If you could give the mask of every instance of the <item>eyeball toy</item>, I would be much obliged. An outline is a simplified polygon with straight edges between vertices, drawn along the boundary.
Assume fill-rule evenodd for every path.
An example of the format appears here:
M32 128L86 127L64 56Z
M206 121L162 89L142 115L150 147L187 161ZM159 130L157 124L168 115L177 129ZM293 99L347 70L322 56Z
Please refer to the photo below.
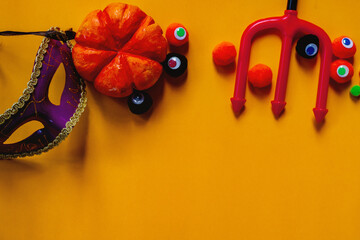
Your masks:
M186 29L182 24L177 23L173 23L169 25L166 31L166 37L169 44L177 47L181 46L187 43L189 39L189 35L187 30Z
M165 60L163 63L163 66L166 73L171 76L174 77L178 77L182 75L186 71L187 67L187 61L186 57L180 54L174 53L168 53Z
M353 42L351 38L344 36L342 36L335 39L332 44L333 52L334 55L339 58L350 58L354 56L356 52L356 46L354 42Z
M135 114L142 114L148 111L151 107L153 102L152 99L149 94L146 93L146 92L134 90L132 94L128 97L128 106L130 111Z
M339 83L345 83L351 80L352 77L354 73L353 66L348 62L344 60L339 59L339 60L334 61L331 65L330 75L332 79Z
M299 55L305 58L310 59L316 57L317 53L318 55L319 47L319 40L317 36L311 34L303 36L299 39L296 46L296 50Z
M272 81L272 73L271 69L267 65L261 64L257 64L249 70L248 75L248 79L251 84L255 87L261 88L266 87L270 85Z

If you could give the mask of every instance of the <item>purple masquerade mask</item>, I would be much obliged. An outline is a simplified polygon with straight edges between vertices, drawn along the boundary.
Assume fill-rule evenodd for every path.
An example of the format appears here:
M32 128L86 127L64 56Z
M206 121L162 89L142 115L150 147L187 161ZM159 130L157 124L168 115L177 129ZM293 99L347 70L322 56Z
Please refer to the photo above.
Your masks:
M18 101L2 115L0 115L0 159L6 159L20 157L30 156L44 152L56 146L67 137L79 119L86 106L87 99L86 98L85 84L78 75L72 61L70 41L64 42L52 39L47 36L42 42L37 53L31 78ZM66 80L61 99L60 105L55 105L50 102L48 95L49 87L53 76L62 62L66 73ZM43 124L44 128L38 130L28 137L16 143L8 144L4 144L14 131L24 124L32 120L37 120Z

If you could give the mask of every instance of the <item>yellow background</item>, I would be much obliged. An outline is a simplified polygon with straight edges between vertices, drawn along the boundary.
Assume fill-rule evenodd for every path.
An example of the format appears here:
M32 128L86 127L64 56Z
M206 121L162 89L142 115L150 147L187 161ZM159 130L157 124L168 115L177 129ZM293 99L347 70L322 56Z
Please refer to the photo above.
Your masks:
M156 102L152 113L144 117L133 115L127 109L126 101L113 99L99 94L88 84L88 107L81 120L67 139L60 146L40 156L10 161L0 161L0 239L109 239L138 240L258 240L262 239L321 240L360 240L360 177L359 138L360 103L348 97L351 86L359 83L359 54L355 55L354 67L355 73L351 84L339 87L330 86L328 101L329 112L323 125L315 124L312 109L315 103L320 59L314 64L301 64L293 53L286 99L286 111L278 121L272 115L270 102L274 97L275 79L270 93L254 93L247 89L246 109L238 119L233 115L229 98L233 95L235 72L215 68L210 55L214 46L221 41L231 41L238 47L242 32L248 24L260 18L282 15L286 5L286 0L221 1L217 0L198 1L130 0L131 4L137 5L156 20L164 30L172 22L182 22L188 29L190 37L188 79L181 85L172 84L167 81L160 82L151 92ZM88 12L96 9L102 9L110 2L97 0L77 1L64 0L60 1L15 1L3 0L0 5L0 30L34 31L47 29L51 26L77 29ZM27 36L23 37L0 37L0 110L4 111L16 101L29 80L36 51L41 41L41 37ZM347 34L360 44L359 21L360 2L352 0L300 0L298 5L299 17L321 26L333 38ZM253 46L251 65L262 63L269 65L276 77L281 42L276 35L257 39ZM60 72L55 79L59 87L64 74ZM24 130L19 136L29 135L32 131Z

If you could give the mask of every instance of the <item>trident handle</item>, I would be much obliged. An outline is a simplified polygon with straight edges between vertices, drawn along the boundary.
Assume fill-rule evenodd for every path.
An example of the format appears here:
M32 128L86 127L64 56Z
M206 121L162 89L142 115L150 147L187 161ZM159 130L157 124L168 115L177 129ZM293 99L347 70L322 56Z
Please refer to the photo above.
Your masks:
M287 10L297 10L297 0L288 0L287 6Z

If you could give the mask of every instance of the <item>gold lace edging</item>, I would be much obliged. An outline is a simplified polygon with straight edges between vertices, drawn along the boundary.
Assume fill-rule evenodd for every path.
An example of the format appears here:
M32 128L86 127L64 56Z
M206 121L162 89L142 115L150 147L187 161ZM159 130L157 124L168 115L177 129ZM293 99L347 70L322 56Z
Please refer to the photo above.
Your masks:
M29 152L12 154L0 154L0 159L11 159L21 157L26 157L40 154L46 152L60 144L65 138L69 135L73 128L79 120L81 115L84 111L87 104L87 99L86 95L85 84L83 80L79 78L80 82L80 86L81 94L80 101L75 112L58 135L53 141L43 148ZM33 70L30 80L27 84L27 88L23 92L22 96L19 98L18 102L14 103L11 108L7 109L4 113L0 115L0 125L4 124L6 120L7 120L17 113L18 111L24 107L26 102L30 99L32 93L33 93L38 82L38 78L40 75L40 70L42 67L42 61L47 51L48 45L50 39L45 37L40 45L39 49L37 53ZM67 44L72 51L72 46L70 41L66 41ZM60 28L49 28L52 30L60 31Z

